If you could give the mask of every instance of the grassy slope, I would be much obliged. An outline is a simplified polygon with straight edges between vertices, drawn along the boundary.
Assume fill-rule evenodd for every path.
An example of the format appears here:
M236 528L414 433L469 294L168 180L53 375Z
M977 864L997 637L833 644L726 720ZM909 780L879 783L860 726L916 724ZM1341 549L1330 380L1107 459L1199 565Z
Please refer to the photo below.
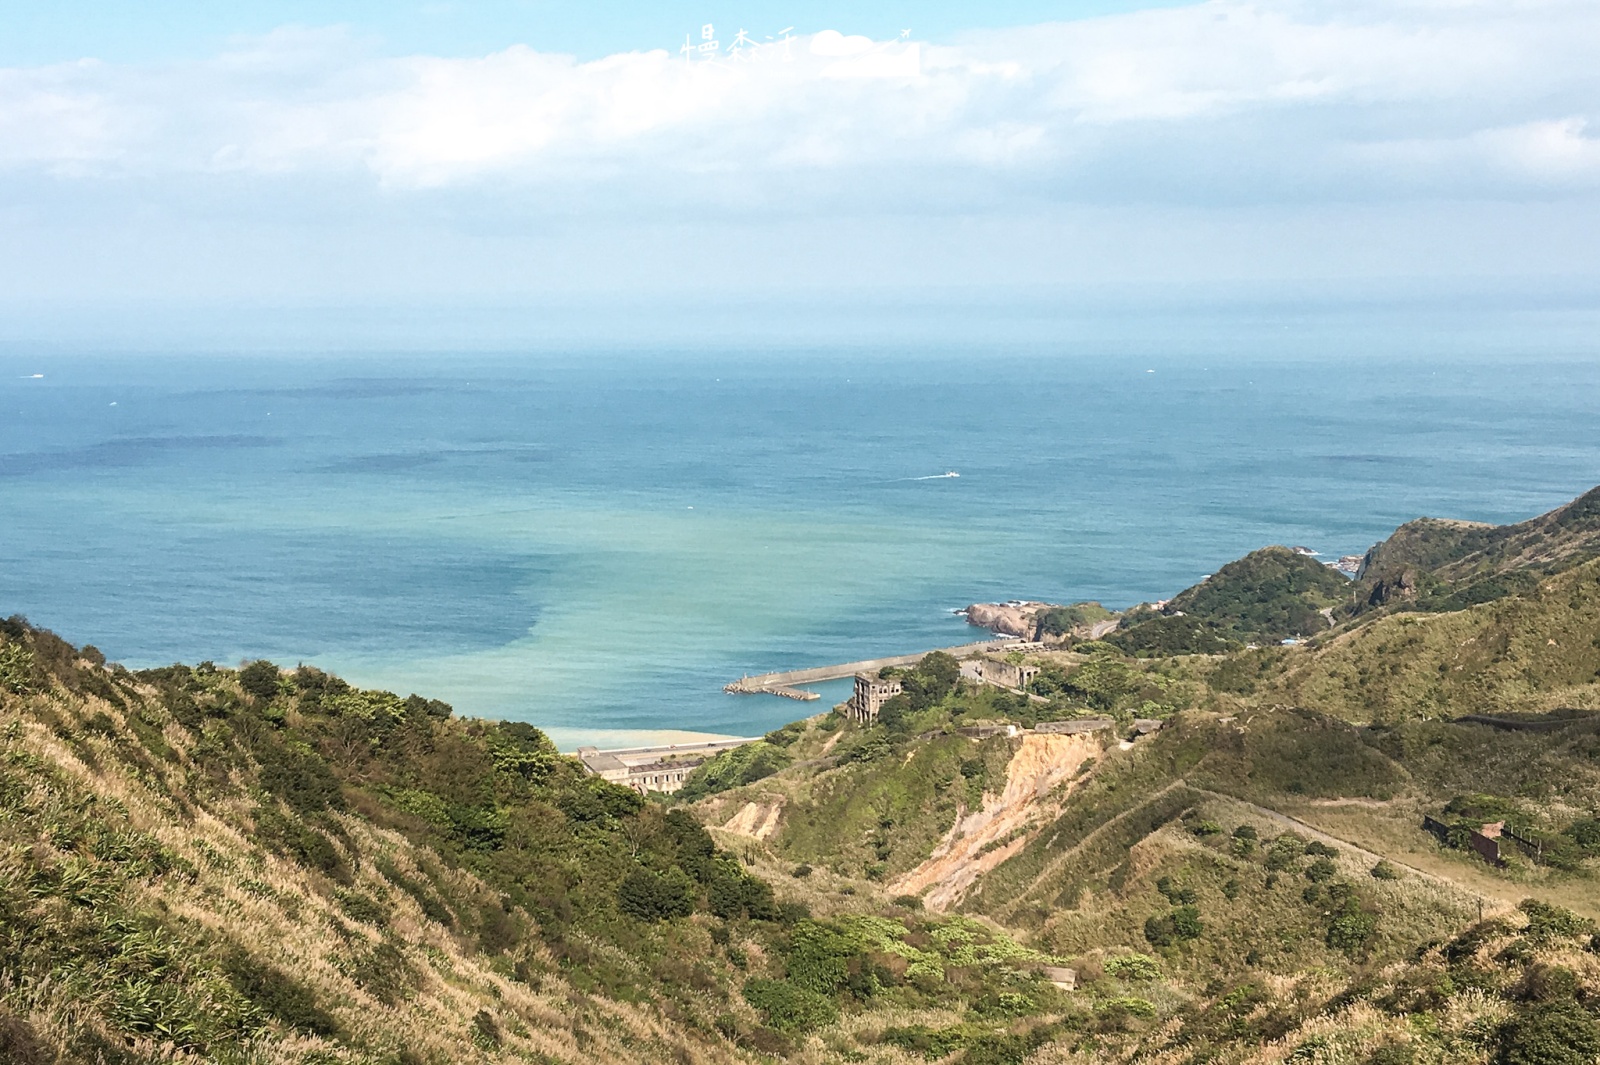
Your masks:
M1379 587L1399 583L1406 585L1396 604L1401 608L1451 610L1528 590L1541 579L1595 558L1600 552L1600 491L1599 487L1554 510L1524 522L1503 526L1435 519L1419 519L1401 526L1391 537L1370 549L1357 582L1356 604L1361 610L1376 604L1367 601L1376 590L1381 601L1389 598Z
M1600 561L1592 561L1541 581L1526 592L1448 614L1395 614L1349 630L1321 647L1277 654L1264 683L1250 680L1230 685L1259 701L1306 705L1353 720L1395 722L1418 717L1543 710L1559 706L1600 707Z
M708 916L657 925L617 915L617 869L644 862L671 864L662 811L592 787L568 760L504 746L496 768L493 726L417 715L389 726L303 707L303 693L255 701L227 670L165 670L146 679L110 672L43 633L12 634L1 643L0 732L3 736L0 907L4 920L0 1010L15 1046L6 1060L148 1062L173 1054L223 1062L396 1062L628 1060L732 1061L743 1056L714 1027L719 1015L756 1016L736 995L738 973L713 947Z
M605 1062L833 1061L893 1018L935 1019L978 1039L1001 1034L1020 1012L1030 1024L1066 1004L1036 968L1045 959L995 930L960 919L928 917L862 893L806 919L804 882L784 875L782 906L736 858L718 855L694 820L589 777L528 727L446 719L428 703L351 689L321 674L267 675L255 695L247 671L176 667L139 675L109 669L51 636L6 622L0 647L0 1062L142 1064L160 1061L414 1065L462 1061ZM645 871L681 891L666 920L626 913L627 883ZM916 1057L889 1042L875 1058L902 1065Z
M1124 753L1111 753L1072 789L1059 818L1037 828L1020 853L983 877L962 903L962 911L1006 924L1046 953L1073 958L1091 980L1079 1002L1114 1015L1120 998L1143 998L1156 1020L1117 1020L1129 1036L1168 1016L1179 1041L1142 1037L1142 1060L1189 1060L1195 1044L1210 1041L1220 1060L1246 1060L1251 1040L1366 1054L1382 1044L1407 1045L1422 1060L1484 1060L1512 1045L1519 1020L1544 1009L1530 988L1542 966L1568 966L1592 984L1600 971L1584 931L1545 956L1514 932L1526 919L1514 905L1528 895L1600 917L1594 859L1568 873L1512 855L1510 869L1496 870L1437 843L1418 824L1458 795L1485 791L1514 810L1519 823L1550 831L1600 810L1600 725L1585 720L1546 735L1441 720L1473 712L1534 712L1559 705L1598 705L1600 563L1581 563L1514 585L1520 592L1450 614L1376 615L1313 645L1143 664L1211 690L1172 728ZM814 761L722 799L721 813L760 794L785 797L794 819L757 852L776 874L800 840L807 854L853 854L854 812L872 808L872 797L910 785L898 773L918 759L910 755L844 772ZM1191 893L1204 931L1194 939L1151 945L1145 921L1170 917L1177 905L1157 887ZM1327 871L1303 855L1269 868L1270 840L1286 834L1336 850ZM1464 947L1447 956L1428 944L1498 934L1500 950L1472 954L1476 991L1460 982ZM1131 950L1158 956L1163 978L1139 986L1105 969ZM819 874L809 893L821 905L850 905L870 884ZM1080 1037L1057 1035L1029 1061L1068 1060ZM1237 844L1229 833L1241 826L1255 829L1261 844ZM1408 969L1435 986L1424 994L1399 974ZM1378 860L1388 860L1398 880L1373 878ZM1538 547L1523 536L1514 558L1538 556ZM1407 1012L1423 1015L1425 1039Z
M1395 730L1365 729L1316 713L1244 709L1238 716L1189 711L1159 736L1110 752L1068 792L1062 816L1037 830L1021 853L987 875L960 905L961 912L1008 927L1043 953L1072 960L1087 982L1059 1023L1029 1063L1071 1060L1067 1047L1133 1054L1140 1061L1182 1060L1203 1045L1220 1060L1249 1060L1264 1039L1295 1046L1333 1038L1352 1053L1392 1042L1413 1043L1425 1060L1480 1061L1495 1048L1497 1026L1535 1007L1517 991L1535 957L1474 956L1485 971L1473 977L1493 992L1460 997L1460 964L1427 947L1469 933L1480 915L1506 921L1505 943L1524 919L1513 906L1529 894L1598 915L1593 871L1566 873L1523 865L1501 873L1438 846L1419 829L1420 810L1436 811L1456 790L1486 787L1511 792L1539 778L1574 782L1566 806L1577 811L1596 794L1595 731L1510 737L1484 727L1420 722ZM785 829L765 843L725 836L777 882L781 897L804 898L816 912L846 912L871 903L874 883L821 868L795 879ZM808 786L833 774L835 787L878 787L904 756L873 772L842 776L811 758L777 776L701 804L701 811L723 814L777 795L804 806ZM1161 886L1191 892L1204 931L1195 939L1155 946L1146 936L1145 923L1175 912ZM1269 861L1272 840L1283 835L1325 843L1335 851L1328 876L1314 881L1316 854ZM1441 1026L1481 1021L1472 1038L1435 1039L1404 1016L1419 1011ZM1111 971L1133 951L1154 957L1160 978L1140 982ZM874 1045L876 1015L862 1014L847 1026L863 1048ZM930 1014L905 1015L933 1032L956 1033L957 1018ZM1584 954L1578 969L1600 990L1600 965ZM1580 934L1555 951L1567 961L1589 941ZM1441 984L1419 1008L1412 980ZM1258 842L1236 845L1231 833L1242 825L1254 828ZM1391 858L1399 879L1374 879L1372 869ZM822 828L807 818L800 836L814 842ZM818 745L824 734L814 728L795 746ZM1342 941L1333 934L1339 919L1356 931Z

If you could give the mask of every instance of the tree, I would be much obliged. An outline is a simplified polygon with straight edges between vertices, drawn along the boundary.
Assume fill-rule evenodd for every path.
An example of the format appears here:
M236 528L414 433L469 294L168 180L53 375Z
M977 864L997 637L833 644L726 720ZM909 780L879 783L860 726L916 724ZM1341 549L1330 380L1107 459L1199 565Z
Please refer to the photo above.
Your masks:
M1351 897L1345 901L1341 910L1330 923L1326 936L1327 945L1353 955L1361 951L1376 930L1379 915L1361 909L1359 903Z
M618 888L618 904L624 913L644 921L657 921L688 916L693 910L689 881L680 871L674 870L677 875L663 875L644 869L637 869L626 876Z
M238 675L241 686L246 693L263 702L270 701L278 694L280 671L274 664L266 660L258 660L248 664L240 670Z
M887 700L880 708L877 720L889 733L903 734L909 731L908 714L913 710L910 698L902 693Z
M1183 940L1198 938L1204 932L1204 926L1198 908L1192 905L1187 905L1174 908L1171 917L1174 933L1178 939Z
M901 682L911 710L923 710L937 704L953 691L960 675L960 666L956 659L947 653L936 651L925 655L914 668L905 675Z

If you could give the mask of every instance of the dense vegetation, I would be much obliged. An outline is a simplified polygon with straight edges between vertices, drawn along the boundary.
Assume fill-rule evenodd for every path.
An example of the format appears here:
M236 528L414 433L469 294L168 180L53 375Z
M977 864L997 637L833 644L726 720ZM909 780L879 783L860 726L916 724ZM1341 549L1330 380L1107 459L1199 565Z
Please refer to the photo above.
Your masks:
M1376 549L1355 585L1284 548L1256 552L1105 638L1032 654L1039 671L1026 695L967 682L947 654L897 673L905 689L866 727L826 713L705 763L676 802L656 802L588 776L530 725L460 720L438 700L358 689L312 668L176 666L133 674L16 619L0 623L0 1061L39 1065L180 1063L411 1065L450 1062L763 1061L1058 1065L1088 1061L1525 1065L1593 1065L1600 1054L1600 713L1600 615L1600 495L1515 527L1416 522ZM1468 845L1473 828L1503 820L1502 865L1486 865ZM1092 718L1090 733L1028 732L1036 723ZM1062 613L1064 633L1089 618Z
M1358 590L1348 612L1355 615L1374 610L1451 611L1533 591L1542 580L1600 557L1600 491L1599 487L1553 511L1521 523L1503 526L1422 518L1401 526L1391 537L1369 550L1357 580Z
M1098 602L1088 601L1061 606L1056 606L1040 611L1036 618L1037 633L1039 637L1061 636L1111 618L1115 615Z
M1130 653L1151 656L1218 653L1246 643L1268 644L1309 636L1332 625L1324 611L1347 602L1351 593L1348 580L1335 571L1287 547L1267 547L1224 566L1201 583L1178 594L1158 613L1151 611L1129 613L1121 630L1106 640Z
M778 905L769 886L716 846L692 816L645 803L637 793L589 777L530 725L453 720L444 703L356 689L314 669L285 673L257 663L237 673L206 664L127 674L13 619L2 636L5 834L14 845L0 865L4 1017L19 1039L43 1047L32 1060L150 1062L175 1049L217 1061L302 1060L300 1052L263 1058L260 1043L294 1034L304 1046L349 1047L372 1061L454 1062L491 1044L559 1061L561 1045L654 1045L661 1054L716 1061L731 1050L718 1019L735 1035L762 1027L738 991L740 971L708 950L713 930L737 927L776 941L805 913ZM618 1008L580 1009L549 1038L548 998L593 993ZM412 1030L456 998L476 1004L449 1024Z

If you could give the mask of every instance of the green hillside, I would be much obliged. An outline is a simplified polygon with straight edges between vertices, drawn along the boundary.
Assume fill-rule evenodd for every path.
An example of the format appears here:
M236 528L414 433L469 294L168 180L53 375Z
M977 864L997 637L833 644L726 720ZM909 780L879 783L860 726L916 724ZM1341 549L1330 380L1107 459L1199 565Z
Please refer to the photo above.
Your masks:
M1393 722L1420 717L1549 710L1560 706L1600 708L1600 561L1592 561L1530 583L1522 592L1454 612L1409 612L1376 617L1312 648L1296 648L1241 655L1212 673L1212 685L1262 702L1294 703L1318 708L1351 720Z
M1150 656L1222 652L1248 643L1275 644L1289 638L1303 638L1331 627L1332 621L1324 612L1347 603L1351 592L1348 580L1330 568L1286 547L1267 547L1224 566L1200 583L1178 594L1159 611L1130 611L1120 630L1105 640L1129 653Z
M1255 552L1103 640L1029 652L1040 670L1029 695L965 682L949 656L929 656L870 726L824 713L708 763L677 800L649 799L590 777L530 725L460 719L439 701L358 689L312 668L177 666L132 673L15 618L0 624L0 1061L22 1065L440 1065L457 1062L835 1062L1060 1065L1094 1062L1595 1065L1600 1049L1600 631L1600 559L1588 559L1594 495L1518 527L1416 522L1379 547L1357 585L1284 548ZM1473 851L1472 830L1505 823L1497 866ZM1399 568L1413 593L1372 604L1370 590ZM1078 718L1087 732L1033 727Z
M1452 610L1531 590L1541 578L1561 572L1600 556L1600 487L1563 506L1529 521L1503 526L1425 518L1405 524L1368 552L1358 577L1357 610L1390 607L1429 610Z

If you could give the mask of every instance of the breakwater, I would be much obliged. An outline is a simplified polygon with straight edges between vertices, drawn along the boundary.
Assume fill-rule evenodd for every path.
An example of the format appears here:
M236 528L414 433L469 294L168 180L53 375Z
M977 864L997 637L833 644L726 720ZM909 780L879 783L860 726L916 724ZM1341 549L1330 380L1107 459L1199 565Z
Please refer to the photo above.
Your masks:
M818 697L813 693L799 694L797 686L851 677L858 673L874 673L885 668L915 665L932 650L912 654L873 659L812 668L745 676L725 686L724 691L733 694L777 694L791 698ZM1003 639L938 649L955 657L1012 650L1031 645L1015 639Z

